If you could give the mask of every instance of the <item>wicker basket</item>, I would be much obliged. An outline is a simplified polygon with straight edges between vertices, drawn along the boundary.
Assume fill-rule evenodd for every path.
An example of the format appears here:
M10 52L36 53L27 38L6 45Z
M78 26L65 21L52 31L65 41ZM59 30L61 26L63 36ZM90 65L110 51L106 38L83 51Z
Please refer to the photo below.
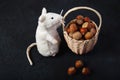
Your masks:
M64 18L65 19L68 14L72 12L77 10L84 9L92 11L97 14L97 15L99 19L99 28L94 21L92 21L95 25L97 31L94 37L88 40L77 40L73 39L67 35L69 34L64 30L65 26L63 23L63 31L64 37L66 41L68 46L74 53L82 55L83 54L87 53L93 49L98 39L98 37L100 30L102 22L102 20L101 16L99 12L89 7L75 7L69 10L65 13Z

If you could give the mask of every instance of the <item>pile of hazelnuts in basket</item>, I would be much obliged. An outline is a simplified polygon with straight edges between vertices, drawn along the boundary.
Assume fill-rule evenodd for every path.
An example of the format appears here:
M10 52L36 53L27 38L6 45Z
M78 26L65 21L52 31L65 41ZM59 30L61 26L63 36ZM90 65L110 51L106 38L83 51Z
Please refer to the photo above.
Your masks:
M68 25L66 28L66 30L69 36L74 39L79 40L86 40L90 39L95 35L97 30L96 29L95 25L91 20L89 17L84 17L81 15L79 15L75 18L77 19L72 20Z

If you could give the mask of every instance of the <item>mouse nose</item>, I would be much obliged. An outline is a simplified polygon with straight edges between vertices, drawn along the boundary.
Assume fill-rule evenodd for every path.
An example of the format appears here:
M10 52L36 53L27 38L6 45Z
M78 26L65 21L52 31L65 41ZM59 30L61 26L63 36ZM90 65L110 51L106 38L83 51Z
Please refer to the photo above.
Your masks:
M62 16L62 21L64 21L64 18Z
M61 20L60 21L60 22L65 23L63 16Z

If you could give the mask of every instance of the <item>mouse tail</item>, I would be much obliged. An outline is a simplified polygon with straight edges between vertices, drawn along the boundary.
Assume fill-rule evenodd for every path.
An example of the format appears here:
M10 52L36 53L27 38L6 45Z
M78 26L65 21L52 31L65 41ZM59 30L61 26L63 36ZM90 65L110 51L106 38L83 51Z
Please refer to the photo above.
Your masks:
M33 44L30 44L27 48L26 52L27 58L31 66L33 65L32 60L30 58L30 51L32 47L36 45L36 43L31 43Z

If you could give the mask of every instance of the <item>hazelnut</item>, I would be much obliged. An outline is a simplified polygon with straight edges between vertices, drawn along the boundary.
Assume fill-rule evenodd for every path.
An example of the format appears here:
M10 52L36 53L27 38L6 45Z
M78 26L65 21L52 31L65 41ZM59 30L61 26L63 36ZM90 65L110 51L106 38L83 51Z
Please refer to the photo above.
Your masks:
M81 15L79 15L75 18L78 19L80 19L78 20L85 18Z
M87 29L85 28L80 28L80 31L83 36L87 31Z
M91 39L93 37L93 33L89 32L87 32L84 37L86 38L84 39Z
M69 34L70 32L70 28L66 28L67 33Z
M91 22L90 25L92 28L95 28L95 24Z
M78 40L82 38L82 34L78 31L76 32L74 32L73 35L73 39L74 39Z
M80 19L79 21L79 19L75 22L79 25L82 25L83 24L83 20Z
M71 21L70 24L72 24L76 23L77 19L75 19Z
M69 67L67 73L69 74L67 75L72 75L76 73L76 71L75 67Z
M75 65L76 68L80 68L83 67L83 61L81 60L76 60Z
M73 37L73 33L71 32L70 31L69 35L72 39Z
M95 28L91 28L90 32L93 33L94 36L96 33L96 29Z
M82 70L82 74L85 75L91 74L90 73L90 69L88 67L84 67Z
M88 28L89 24L90 23L86 22L82 24L82 28Z
M88 30L91 30L91 28L95 28L95 24L91 23L89 23L88 28Z
M76 31L77 31L77 27L75 23L71 23L73 24L70 24L69 29L70 27L70 32L72 32L72 33Z
M86 22L90 22L91 21L89 17L85 17L84 20Z

